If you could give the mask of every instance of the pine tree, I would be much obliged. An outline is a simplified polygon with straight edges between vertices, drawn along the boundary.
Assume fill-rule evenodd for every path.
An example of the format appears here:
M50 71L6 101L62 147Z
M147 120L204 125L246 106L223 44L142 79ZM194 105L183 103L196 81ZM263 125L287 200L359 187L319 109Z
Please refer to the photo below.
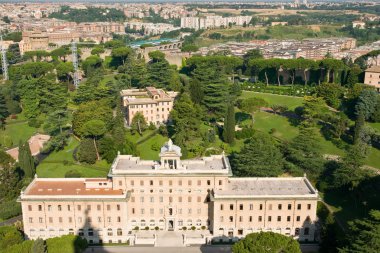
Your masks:
M223 135L224 141L227 143L232 144L234 143L235 133L235 114L233 102L228 105L226 117L224 123Z
M5 124L5 120L9 115L9 113L6 104L5 97L0 92L0 128L4 128Z
M82 162L90 164L94 164L95 163L97 159L97 155L94 143L92 139L84 139L81 143L78 151L79 161Z
M23 170L26 177L31 178L34 176L35 172L35 166L34 159L31 153L30 147L28 142L22 143L20 140L19 148L19 152L18 159L20 166L21 169Z

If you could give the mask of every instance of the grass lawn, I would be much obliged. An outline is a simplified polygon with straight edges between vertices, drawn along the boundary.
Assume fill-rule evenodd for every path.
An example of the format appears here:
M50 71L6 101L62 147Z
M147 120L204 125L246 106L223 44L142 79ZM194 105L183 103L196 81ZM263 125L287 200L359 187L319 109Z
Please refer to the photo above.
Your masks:
M58 152L53 152L40 163L37 168L37 175L40 177L64 177L65 173L70 170L74 169L81 173L85 177L105 177L108 173L110 166L106 161L98 161L95 165L75 164L73 157L73 153L75 149L79 144L78 140L70 136L68 144L64 149ZM64 161L69 162L66 166Z
M366 123L368 124L373 128L378 131L380 132L380 123Z
M29 126L27 122L14 122L10 121L6 126L5 130L0 130L0 143L4 144L5 146L4 139L8 137L7 136L12 140L12 147L14 146L18 146L20 140L24 142L24 141L28 140L31 136L38 132L38 129Z
M269 103L270 106L276 104L285 105L290 109L292 110L299 106L301 106L303 102L303 98L301 97L297 97L278 95L274 94L262 93L258 93L250 91L243 91L241 97L243 98L256 97L261 98L265 100Z
M141 159L150 160L157 160L159 159L159 155L160 149L167 140L168 142L168 138L163 136L159 134L155 134L155 135L144 142L138 145L137 148L140 154ZM159 148L155 150L154 149L155 147Z

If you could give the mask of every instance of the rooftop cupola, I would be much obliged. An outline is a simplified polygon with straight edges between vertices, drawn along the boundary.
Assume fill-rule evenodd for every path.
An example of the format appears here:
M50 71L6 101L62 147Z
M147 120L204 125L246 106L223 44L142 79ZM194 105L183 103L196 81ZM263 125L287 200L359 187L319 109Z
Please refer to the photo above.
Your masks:
M181 155L182 157L181 148L178 146L173 144L172 140L170 138L161 148L160 156L161 160L161 168L168 169L178 169L182 168L180 160Z

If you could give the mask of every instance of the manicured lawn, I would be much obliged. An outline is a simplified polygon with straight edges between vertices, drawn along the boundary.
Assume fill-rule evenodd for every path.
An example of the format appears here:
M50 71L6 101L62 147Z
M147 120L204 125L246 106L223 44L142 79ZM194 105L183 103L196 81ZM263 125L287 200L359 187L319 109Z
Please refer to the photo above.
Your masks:
M282 105L286 105L288 108L292 110L299 106L301 106L303 102L303 98L299 97L286 96L273 94L263 93L258 93L250 91L243 91L242 95L240 96L243 98L256 97L261 98L265 100L269 103L269 106L276 104Z
M138 145L137 148L140 154L141 159L150 160L157 160L159 159L159 155L160 149L167 140L168 142L168 138L163 136L159 134L157 134L150 138L146 141ZM155 150L154 151L155 148L159 148Z
M64 149L58 152L53 152L40 163L37 168L37 175L40 177L64 177L66 172L74 169L81 173L85 177L105 177L108 173L110 166L106 161L99 161L94 165L76 164L73 157L73 153L75 149L79 144L78 140L72 137L70 137L68 144Z
M259 112L254 115L255 120L254 127L254 128L263 132L270 133L271 129L275 129L273 136L285 140L290 140L294 138L298 133L298 129L296 126L292 126L286 117L285 117L271 113L263 112Z
M370 126L380 132L380 123L368 123Z
M380 169L380 150L372 147L369 155L366 160L366 164L373 167Z
M38 132L36 128L30 127L27 122L15 122L9 121L9 124L7 124L5 130L0 130L0 143L5 144L4 142L4 138L10 137L12 141L12 145L10 146L18 146L20 140L24 142L24 141L28 140L31 136Z

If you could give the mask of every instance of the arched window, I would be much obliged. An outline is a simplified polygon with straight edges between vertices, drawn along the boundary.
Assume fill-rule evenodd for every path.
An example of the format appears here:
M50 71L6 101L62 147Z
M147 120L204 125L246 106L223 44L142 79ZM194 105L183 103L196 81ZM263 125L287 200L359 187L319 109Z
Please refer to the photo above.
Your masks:
M156 220L152 219L151 218L149 226L150 225L151 226L155 226L155 221Z
M113 236L113 232L111 228L110 227L107 231L107 235L109 236Z
M145 220L141 220L141 226L144 227L146 226L146 221Z
M137 225L137 221L136 220L132 220L131 223L132 226L136 226Z
M117 234L118 236L122 236L122 229L120 228L117 229Z
M192 226L192 220L190 219L187 220L187 225L190 226Z
M183 220L181 219L179 220L178 221L178 226L183 226Z
M199 218L196 222L196 226L201 226L201 220Z

